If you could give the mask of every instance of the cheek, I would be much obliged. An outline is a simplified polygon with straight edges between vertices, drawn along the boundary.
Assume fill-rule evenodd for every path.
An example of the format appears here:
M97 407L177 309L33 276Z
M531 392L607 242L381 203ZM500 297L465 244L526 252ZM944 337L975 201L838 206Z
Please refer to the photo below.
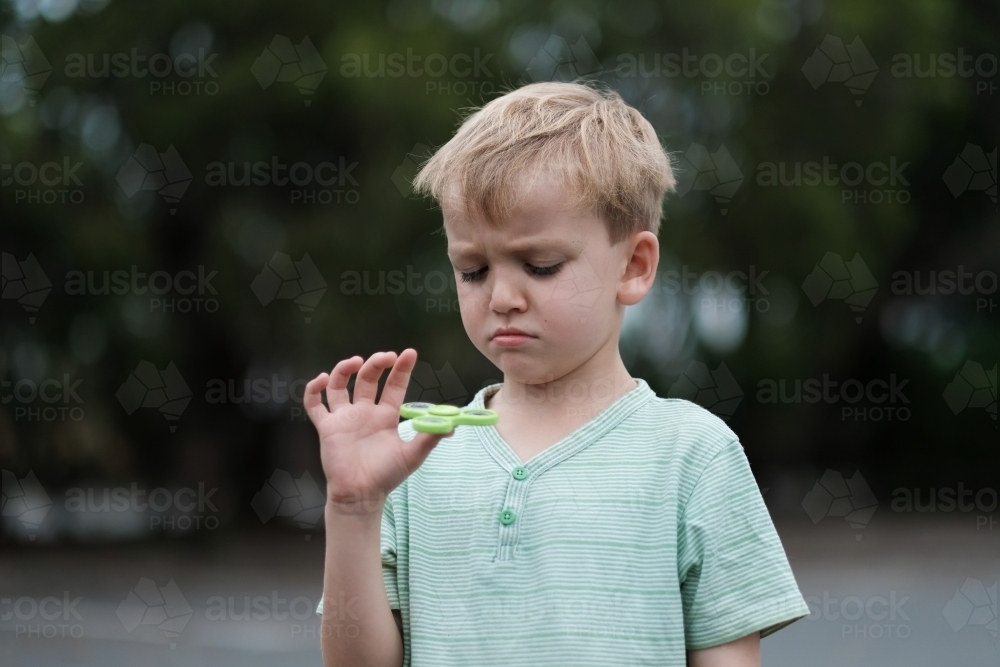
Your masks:
M550 340L571 341L586 338L587 332L581 329L580 315L581 311L576 307L576 298L571 298L567 295L554 294L551 290L539 295L536 311L536 320L541 330Z
M560 280L539 290L536 294L538 310L545 321L545 328L567 339L585 340L596 331L595 327L605 320L609 297L604 285L598 281L589 281L582 285L580 280Z
M488 306L488 302L484 302L483 298L476 295L475 291L459 282L456 287L459 308L462 320L468 330L471 325L483 321L484 309Z

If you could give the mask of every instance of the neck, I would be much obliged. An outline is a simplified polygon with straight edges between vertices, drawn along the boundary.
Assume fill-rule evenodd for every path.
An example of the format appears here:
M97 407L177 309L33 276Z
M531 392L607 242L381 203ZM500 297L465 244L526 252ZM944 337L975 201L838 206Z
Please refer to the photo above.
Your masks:
M616 345L611 350L613 354L596 354L583 364L569 373L550 381L529 383L505 373L503 385L487 402L487 408L510 414L555 418L559 421L572 420L573 415L589 418L638 386L636 380L632 378L621 359Z

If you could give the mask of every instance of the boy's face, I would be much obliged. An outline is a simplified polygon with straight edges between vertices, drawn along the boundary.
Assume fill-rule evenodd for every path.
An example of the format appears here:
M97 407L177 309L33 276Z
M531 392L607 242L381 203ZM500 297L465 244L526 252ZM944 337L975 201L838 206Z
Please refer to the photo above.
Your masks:
M461 315L465 329L474 345L505 373L505 380L531 384L547 383L563 377L586 364L594 365L618 359L618 336L625 306L638 302L650 287L658 258L658 242L651 232L640 232L612 247L604 223L599 217L566 211L564 187L543 174L523 196L521 207L498 229L492 229L453 200L441 202L449 256L454 268ZM529 338L494 337L498 328L517 328ZM602 368L591 369L600 376Z

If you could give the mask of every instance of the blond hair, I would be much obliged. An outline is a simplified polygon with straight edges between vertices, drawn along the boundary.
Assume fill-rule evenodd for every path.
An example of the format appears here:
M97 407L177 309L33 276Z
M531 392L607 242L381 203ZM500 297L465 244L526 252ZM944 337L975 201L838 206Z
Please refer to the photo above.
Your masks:
M665 194L676 189L669 155L665 152L651 124L613 90L603 90L580 83L539 82L513 90L478 108L471 109L454 136L424 163L412 183L415 193L432 196L439 204L455 185L461 205L481 213L489 226L496 228L518 207L525 174L533 179L542 169L563 179L570 211L593 212L605 221L612 246L638 231L659 232Z

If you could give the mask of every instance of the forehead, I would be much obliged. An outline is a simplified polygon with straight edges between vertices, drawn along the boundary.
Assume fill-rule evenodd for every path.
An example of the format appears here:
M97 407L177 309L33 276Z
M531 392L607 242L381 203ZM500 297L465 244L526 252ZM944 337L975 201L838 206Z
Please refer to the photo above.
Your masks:
M488 245L502 252L514 252L578 241L604 227L596 218L573 211L567 205L567 194L563 185L556 179L540 174L529 187L523 191L516 210L496 227L491 226L457 194L457 188L452 188L452 195L443 199L441 203L449 254L453 255L465 252L480 252Z

